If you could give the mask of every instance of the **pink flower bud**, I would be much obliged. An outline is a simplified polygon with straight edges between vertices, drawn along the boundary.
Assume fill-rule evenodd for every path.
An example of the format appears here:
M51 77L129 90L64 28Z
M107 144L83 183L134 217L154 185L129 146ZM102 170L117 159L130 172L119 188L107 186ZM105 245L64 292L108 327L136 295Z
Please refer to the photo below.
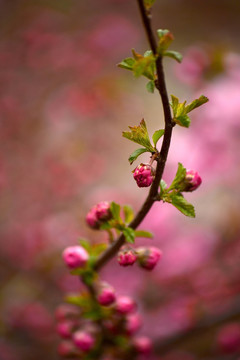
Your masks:
M67 320L66 321L62 321L57 324L56 330L60 337L61 336L63 338L67 338L65 339L71 338L72 334L72 332L74 325L73 321Z
M85 352L87 352L91 350L94 346L95 344L95 340L93 336L89 333L85 331L81 330L79 330L73 334L73 341L76 346L81 350Z
M68 357L73 355L77 352L76 351L74 344L70 341L64 341L60 343L58 347L58 354L63 357Z
M109 202L103 201L105 202L101 202L94 206L88 213L86 217L86 221L89 226L94 229L99 229L102 223L103 223L106 221L111 219L112 215L110 210L110 206Z
M155 175L155 171L151 165L141 163L141 164L137 166L133 172L133 176L136 181L138 186L141 187L149 187L152 183L154 179Z
M139 265L144 268L148 270L152 270L156 265L161 258L162 257L162 253L161 250L155 247L153 247L145 248L147 247L137 248L138 259Z
M234 352L240 349L240 325L237 323L232 323L223 327L218 334L217 339L217 341L219 345L223 352L228 353Z
M122 314L127 314L136 310L136 304L134 300L130 297L126 296L120 296L122 297L118 297L116 301L116 308L117 312L121 313Z
M140 316L138 316L140 315L136 313L134 314L129 315L126 317L126 321L125 328L128 334L131 335L138 331L140 328L142 324L142 321Z
M196 171L191 170L187 170L185 179L184 180L184 190L182 191L186 191L191 192L195 190L201 185L202 181L201 177L199 175Z
M84 248L80 246L74 246L70 247L67 247L63 252L63 259L65 263L70 269L74 269L80 267L84 267L89 258L89 256L88 254Z
M142 336L140 336L133 339L133 345L136 351L142 354L149 354L151 352L152 348L152 341L148 337Z
M126 266L133 265L137 259L137 256L134 250L135 249L127 248L123 249L119 251L118 256L118 263L122 266Z
M101 288L98 294L97 299L100 305L105 306L111 305L115 300L116 298L115 292L113 288L111 286L107 285L104 284Z

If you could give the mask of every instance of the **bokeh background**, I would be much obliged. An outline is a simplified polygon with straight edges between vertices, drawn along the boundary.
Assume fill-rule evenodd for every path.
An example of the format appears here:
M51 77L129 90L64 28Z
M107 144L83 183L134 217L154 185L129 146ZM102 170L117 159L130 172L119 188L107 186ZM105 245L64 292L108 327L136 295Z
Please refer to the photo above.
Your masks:
M98 201L106 200L129 204L137 211L148 190L136 188L127 158L136 147L121 136L121 131L145 118L150 134L164 125L159 95L147 93L144 79L134 79L131 73L118 68L116 64L131 54L131 47L140 53L148 49L136 2L124 0L11 0L1 0L0 55L0 221L1 228L0 355L1 360L58 360L56 349L59 341L55 333L54 312L66 293L79 291L81 287L77 279L69 275L61 259L61 253L65 246L75 244L82 237L96 241L105 239L105 235L88 229L84 220L86 212ZM156 343L156 359L168 360L227 359L238 359L240 355L240 217L239 167L240 113L240 88L239 23L240 3L234 0L202 1L178 0L156 0L153 12L153 28L168 28L176 37L171 48L182 52L185 56L182 65L176 65L172 59L165 60L166 76L169 93L190 101L203 93L211 99L209 103L193 112L191 130L175 128L169 160L164 177L165 181L171 181L179 162L201 173L203 183L199 190L187 197L196 207L197 219L188 219L167 204L156 204L146 218L141 227L154 233L154 240L139 240L138 244L153 244L163 249L163 259L150 275L137 267L120 268L114 259L102 272L102 277L114 286L118 294L131 294L138 303L143 319L142 333L151 337Z

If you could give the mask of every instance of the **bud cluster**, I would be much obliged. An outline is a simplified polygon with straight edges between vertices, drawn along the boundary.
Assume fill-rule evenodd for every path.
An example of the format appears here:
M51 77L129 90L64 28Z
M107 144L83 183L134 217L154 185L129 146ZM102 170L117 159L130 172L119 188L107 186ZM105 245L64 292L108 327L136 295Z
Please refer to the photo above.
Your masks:
M118 256L118 263L122 266L127 266L132 265L137 261L140 267L141 267L147 270L151 270L155 267L162 256L162 254L161 250L155 247L142 247L135 249L131 248L127 246L128 247L124 247L119 251Z
M130 296L116 296L114 288L110 285L104 282L100 282L95 290L97 294L94 307L98 308L99 313L104 315L97 321L91 320L87 320L80 316L84 311L84 308L73 306L61 306L56 312L57 327L56 328L58 335L63 339L58 348L59 355L65 357L73 356L81 358L87 354L91 355L96 349L100 347L104 350L104 354L115 355L117 354L122 357L130 356L140 354L150 354L152 347L152 341L146 336L135 336L142 324L142 320L137 310L136 302ZM123 338L128 342L128 347L122 347L114 340L118 338ZM103 309L108 309L107 313Z

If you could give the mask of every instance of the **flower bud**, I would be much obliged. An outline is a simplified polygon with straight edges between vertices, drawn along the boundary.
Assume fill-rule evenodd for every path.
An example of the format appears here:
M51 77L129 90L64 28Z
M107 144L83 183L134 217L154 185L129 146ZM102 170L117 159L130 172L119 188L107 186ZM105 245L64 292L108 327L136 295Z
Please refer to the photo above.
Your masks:
M94 347L95 343L95 338L89 333L83 330L77 330L73 335L73 341L76 346L81 350L84 352L88 352L89 351Z
M107 284L103 284L101 288L98 293L97 298L98 301L100 305L104 306L108 306L112 304L115 301L116 297L114 289L109 285Z
M84 267L89 258L89 256L85 249L81 246L74 246L70 247L67 247L63 252L63 259L65 263L70 269L74 269Z
M152 183L154 179L155 175L155 171L151 165L141 163L141 164L137 166L133 172L133 176L139 187L149 187Z
M140 328L142 324L142 320L139 314L135 313L130 315L129 314L126 318L126 321L125 328L128 334L131 335L138 331Z
M161 250L155 247L151 247L147 248L148 247L137 248L138 259L139 265L145 269L150 270L152 270L156 265L161 258L162 257L162 253Z
M86 217L86 221L89 226L94 229L99 229L102 223L112 218L112 215L110 209L110 203L106 201L102 202L101 202L94 206L88 213Z
M142 336L140 336L133 339L133 345L136 351L142 354L149 354L151 352L152 348L152 341L148 337Z
M134 300L130 297L126 296L120 296L122 297L118 297L116 301L116 311L122 314L127 314L136 310L136 304Z
M72 334L72 332L74 325L73 321L67 320L66 321L62 321L57 324L56 330L59 336L66 339L71 338Z
M191 170L187 170L186 175L184 181L183 190L181 191L191 192L195 190L201 185L202 181L201 177L199 176L198 172Z
M126 266L133 265L137 259L137 256L134 250L135 249L128 248L124 248L120 250L118 254L118 263L122 266Z

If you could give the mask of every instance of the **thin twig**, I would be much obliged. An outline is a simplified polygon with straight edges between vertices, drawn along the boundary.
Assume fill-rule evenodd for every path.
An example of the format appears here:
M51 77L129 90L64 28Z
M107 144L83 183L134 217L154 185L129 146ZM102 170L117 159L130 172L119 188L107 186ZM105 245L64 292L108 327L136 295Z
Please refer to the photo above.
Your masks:
M158 158L156 159L157 163L155 178L153 182L148 195L145 201L133 220L129 225L131 228L136 229L148 213L157 198L159 188L159 184L161 180L165 166L170 145L172 133L173 124L165 80L162 62L162 57L157 55L157 44L153 32L150 19L146 11L143 0L137 0L143 24L151 48L156 57L157 81L157 86L161 99L164 113L165 129L162 145ZM99 257L96 262L94 268L98 270L106 264L118 251L125 242L125 238L122 233Z

